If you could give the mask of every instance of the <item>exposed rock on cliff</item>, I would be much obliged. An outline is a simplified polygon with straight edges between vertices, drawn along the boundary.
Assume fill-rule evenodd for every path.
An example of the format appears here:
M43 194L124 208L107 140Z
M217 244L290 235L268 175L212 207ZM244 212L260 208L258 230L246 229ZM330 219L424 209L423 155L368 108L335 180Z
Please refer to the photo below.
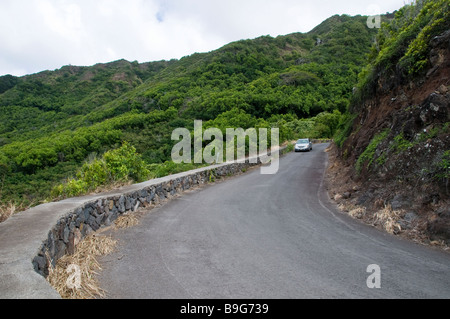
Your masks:
M353 123L352 132L340 148L333 146L330 150L332 164L328 173L331 198L338 198L338 204L353 216L397 234L402 234L417 241L445 246L450 244L450 187L449 183L450 161L450 29L430 41L429 68L421 77L406 81L399 70L389 75L383 74L378 77L374 94L357 106L357 116Z

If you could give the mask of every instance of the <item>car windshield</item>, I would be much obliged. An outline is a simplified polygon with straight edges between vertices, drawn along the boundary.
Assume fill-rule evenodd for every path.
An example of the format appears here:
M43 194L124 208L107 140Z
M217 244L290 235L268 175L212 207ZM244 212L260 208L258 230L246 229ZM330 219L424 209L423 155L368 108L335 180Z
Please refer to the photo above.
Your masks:
M309 143L309 140L307 139L301 139L297 141L297 144L305 144Z

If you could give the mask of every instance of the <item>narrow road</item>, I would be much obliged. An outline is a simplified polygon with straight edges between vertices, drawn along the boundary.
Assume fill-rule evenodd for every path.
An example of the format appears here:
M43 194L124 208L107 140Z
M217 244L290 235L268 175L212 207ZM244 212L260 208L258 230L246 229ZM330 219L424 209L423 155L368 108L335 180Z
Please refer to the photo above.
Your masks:
M278 299L330 298L450 298L450 254L417 245L382 232L358 222L339 212L329 200L323 188L323 178L327 162L326 144L321 144L310 153L290 153L281 159L279 172L275 175L261 175L259 169L254 169L244 175L186 194L145 215L138 226L113 233L120 243L117 252L101 260L103 270L99 278L101 286L110 298L183 299ZM373 264L380 265L381 288L367 288L368 266Z

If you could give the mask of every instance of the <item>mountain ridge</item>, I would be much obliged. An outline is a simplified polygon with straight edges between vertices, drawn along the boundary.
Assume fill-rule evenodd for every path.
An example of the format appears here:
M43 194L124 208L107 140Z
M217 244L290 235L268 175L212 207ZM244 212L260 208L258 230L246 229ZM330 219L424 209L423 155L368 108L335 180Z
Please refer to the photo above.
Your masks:
M193 129L193 119L203 120L206 127L213 125L220 127L237 125L245 129L251 127L279 127L282 141L302 135L313 138L332 137L342 114L346 112L358 74L365 64L365 60L377 31L366 27L367 16L333 16L322 23L321 29L310 33L294 33L278 37L262 36L255 39L235 41L211 52L194 54L175 60L140 63L121 60L86 67L69 65L54 71L46 71L18 78L7 76L0 77L0 88L4 89L0 96L0 157L1 203L17 202L34 203L47 199L52 188L76 175L81 167L110 150L119 148L124 142L132 144L148 165L163 165L163 172L174 168L169 161L172 147L171 132L178 127Z

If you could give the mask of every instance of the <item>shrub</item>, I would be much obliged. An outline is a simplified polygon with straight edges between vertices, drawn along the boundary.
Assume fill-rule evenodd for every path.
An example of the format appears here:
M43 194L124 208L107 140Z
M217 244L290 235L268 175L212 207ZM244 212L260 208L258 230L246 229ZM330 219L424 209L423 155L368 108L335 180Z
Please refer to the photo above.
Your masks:
M52 191L52 196L57 197L70 197L82 195L96 190L101 187L106 187L117 183L140 182L150 177L150 172L145 163L137 152L135 148L127 143L124 143L120 148L106 152L100 160L96 158L89 162L84 164L76 174L76 178L69 179L66 183L54 187Z
M103 158L106 165L106 170L109 172L111 181L125 181L132 180L138 182L145 180L149 176L150 172L139 154L137 153L135 148L127 143L124 143L122 147L118 149L110 151L104 154Z
M429 42L433 35L439 34L447 29L450 18L450 5L447 0L440 0L435 2L429 2L425 5L416 19L416 24L420 25L422 28L417 36L410 44L407 51L400 61L400 66L407 69L409 75L419 74L428 64Z
M400 153L412 147L414 145L403 137L403 134L399 134L394 138L394 142L391 146L391 150L392 149L396 151L396 153Z
M389 130L384 130L384 131L374 137L368 146L358 159L356 165L356 169L358 173L359 174L360 174L362 170L364 165L366 164L366 168L369 168L373 162L374 161L375 153L378 147L378 145L386 139L389 133Z
M358 116L355 114L351 114L347 113L342 116L340 120L339 124L336 130L334 137L335 144L340 148L341 148L353 129L353 123L355 119Z
M395 74L402 77L404 81L413 79L423 73L426 69L429 63L430 42L433 36L438 35L447 30L450 20L450 5L448 0L425 0L413 2L411 5L406 5L397 12L394 19L389 23L384 23L377 36L377 42L373 47L369 59L369 65L359 74L359 82L357 86L358 90L352 100L352 106L354 107L362 103L361 101L372 95L376 86L378 78L384 74L387 75Z

